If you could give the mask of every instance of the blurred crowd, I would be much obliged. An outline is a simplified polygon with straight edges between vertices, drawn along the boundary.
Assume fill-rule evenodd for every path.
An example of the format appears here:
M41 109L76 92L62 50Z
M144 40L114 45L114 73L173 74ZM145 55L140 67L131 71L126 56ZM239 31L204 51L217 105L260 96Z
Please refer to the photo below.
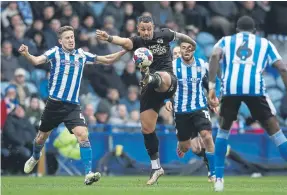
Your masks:
M95 29L102 29L113 35L128 37L136 35L136 18L141 15L151 15L154 19L157 29L167 27L176 31L185 33L194 38L198 43L195 56L208 60L214 44L223 36L235 33L235 22L241 15L251 15L255 20L258 35L266 37L277 47L285 63L287 62L287 2L270 2L266 1L258 2L249 1L241 2L223 2L219 1L201 2L190 1L186 2L170 2L166 1L156 2L123 2L119 1L111 2L88 2L84 1L72 2L63 1L55 2L28 2L19 1L17 2L1 2L1 106L1 129L6 146L13 144L24 146L29 145L34 137L43 110L48 96L49 64L45 64L35 67L22 57L17 51L21 44L27 45L31 54L40 55L49 48L59 44L56 33L59 28L64 25L70 25L75 29L76 47L80 47L87 51L100 55L106 55L121 50L119 46L100 41L95 38ZM132 54L128 53L118 62L109 66L99 65L85 67L80 93L80 98L84 116L88 125L100 124L139 125L139 81L142 76L131 59ZM273 68L268 68L266 75L266 84L271 97L279 114L281 124L286 126L287 110L287 99L283 83L278 74ZM173 115L163 109L160 112L159 123L173 125ZM246 106L242 105L239 117L249 124L254 123ZM123 129L114 127L113 132L126 131L140 131L140 128ZM91 127L90 131L105 131L105 128L96 128ZM174 42L170 45L174 47L178 44ZM16 140L20 137L27 139Z

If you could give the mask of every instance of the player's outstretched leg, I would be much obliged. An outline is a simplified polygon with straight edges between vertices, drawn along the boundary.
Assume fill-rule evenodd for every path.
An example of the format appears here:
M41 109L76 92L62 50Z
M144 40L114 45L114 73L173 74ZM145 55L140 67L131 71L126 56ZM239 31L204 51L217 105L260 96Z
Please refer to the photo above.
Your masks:
M26 162L24 166L24 172L27 173L27 174L32 172L34 168L37 164L39 160L41 155L41 151L44 146L46 140L49 136L51 132L52 131L47 132L43 132L39 130L39 131L35 139L34 138L33 147L33 153L31 157Z
M200 137L201 137L203 142L205 146L205 156L208 162L210 173L208 176L209 179L207 180L210 182L214 182L215 180L215 165L214 148L214 144L212 136L211 130L204 130L200 131Z
M147 181L147 185L152 185L157 182L158 178L164 174L164 170L162 168L160 164L159 153L158 149L159 147L159 141L157 136L155 132L155 128L157 119L157 113L151 109L150 109L141 113L142 132L144 137L144 143L149 156L150 157L152 170L150 175L150 179Z
M223 191L224 187L224 178L223 180L224 174L224 167L225 157L227 150L227 143L229 135L229 130L233 122L233 120L226 120L221 117L220 120L221 125L220 123L221 128L218 129L218 131L215 143L215 171L216 179L214 187L215 192L216 191Z
M101 174L99 172L93 173L92 170L92 151L90 142L88 136L88 132L87 128L82 126L77 126L79 127L76 127L72 130L75 135L77 138L80 145L80 151L81 159L84 165L85 171L85 177L84 184L86 185L90 185L95 182L96 182L101 178Z
M276 117L274 116L273 116L268 119L264 121L260 122L267 131L270 136L271 139L275 144L277 146L282 157L286 162L287 160L287 140L284 134L280 128L279 124Z

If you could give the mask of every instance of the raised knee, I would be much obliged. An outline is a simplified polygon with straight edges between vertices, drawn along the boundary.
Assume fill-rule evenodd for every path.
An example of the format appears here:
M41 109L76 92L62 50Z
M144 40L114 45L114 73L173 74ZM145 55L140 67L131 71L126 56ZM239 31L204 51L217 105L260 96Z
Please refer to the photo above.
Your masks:
M202 131L200 133L201 138L205 140L213 139L212 138L211 132L210 132L206 130Z
M86 129L80 129L82 130L75 131L74 134L77 138L79 142L86 141L88 140L88 133Z
M141 130L143 134L148 134L153 133L155 129L146 127L144 126L143 125Z
M155 72L159 75L160 75L162 82L164 85L170 85L171 83L171 79L169 73L165 72Z

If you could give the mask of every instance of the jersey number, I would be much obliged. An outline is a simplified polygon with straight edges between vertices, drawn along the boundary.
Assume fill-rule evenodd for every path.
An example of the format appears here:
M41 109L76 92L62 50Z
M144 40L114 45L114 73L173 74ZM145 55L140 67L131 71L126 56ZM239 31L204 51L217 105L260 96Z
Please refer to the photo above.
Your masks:
M252 55L252 51L249 47L248 49L248 42L246 41L244 41L237 50L236 53L236 54L240 59L244 61Z
M205 113L205 118L209 120L210 122L211 120L210 116L209 111L203 110L204 115Z

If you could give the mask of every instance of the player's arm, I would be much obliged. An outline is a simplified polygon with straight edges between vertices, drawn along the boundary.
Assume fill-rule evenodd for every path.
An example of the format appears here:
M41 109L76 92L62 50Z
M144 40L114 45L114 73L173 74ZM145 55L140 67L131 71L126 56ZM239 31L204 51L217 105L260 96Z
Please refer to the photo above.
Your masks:
M268 59L270 63L271 64L278 70L284 83L285 87L286 91L287 89L287 65L283 63L282 58L278 52L275 46L269 41L268 42Z
M23 44L22 44L19 49L20 50L18 50L20 54L26 58L29 62L35 66L45 63L47 60L47 56L44 55L36 56L31 55L28 50L28 46L27 46Z
M111 64L117 61L124 55L129 51L126 50L123 50L119 51L119 52L108 55L102 56L97 56L95 60L95 63L98 64L98 63L103 64Z
M287 89L287 64L284 64L282 60L278 60L274 63L273 64L273 65L279 72L284 83L286 91Z
M96 33L96 37L101 40L110 42L111 43L122 46L125 50L132 50L133 46L133 42L129 38L125 38L117 36L112 36L107 33L107 32L99 30L97 30Z
M180 40L180 41L192 44L192 45L194 48L195 50L196 46L196 42L190 37L182 33L176 32L175 33L175 38L176 40Z

